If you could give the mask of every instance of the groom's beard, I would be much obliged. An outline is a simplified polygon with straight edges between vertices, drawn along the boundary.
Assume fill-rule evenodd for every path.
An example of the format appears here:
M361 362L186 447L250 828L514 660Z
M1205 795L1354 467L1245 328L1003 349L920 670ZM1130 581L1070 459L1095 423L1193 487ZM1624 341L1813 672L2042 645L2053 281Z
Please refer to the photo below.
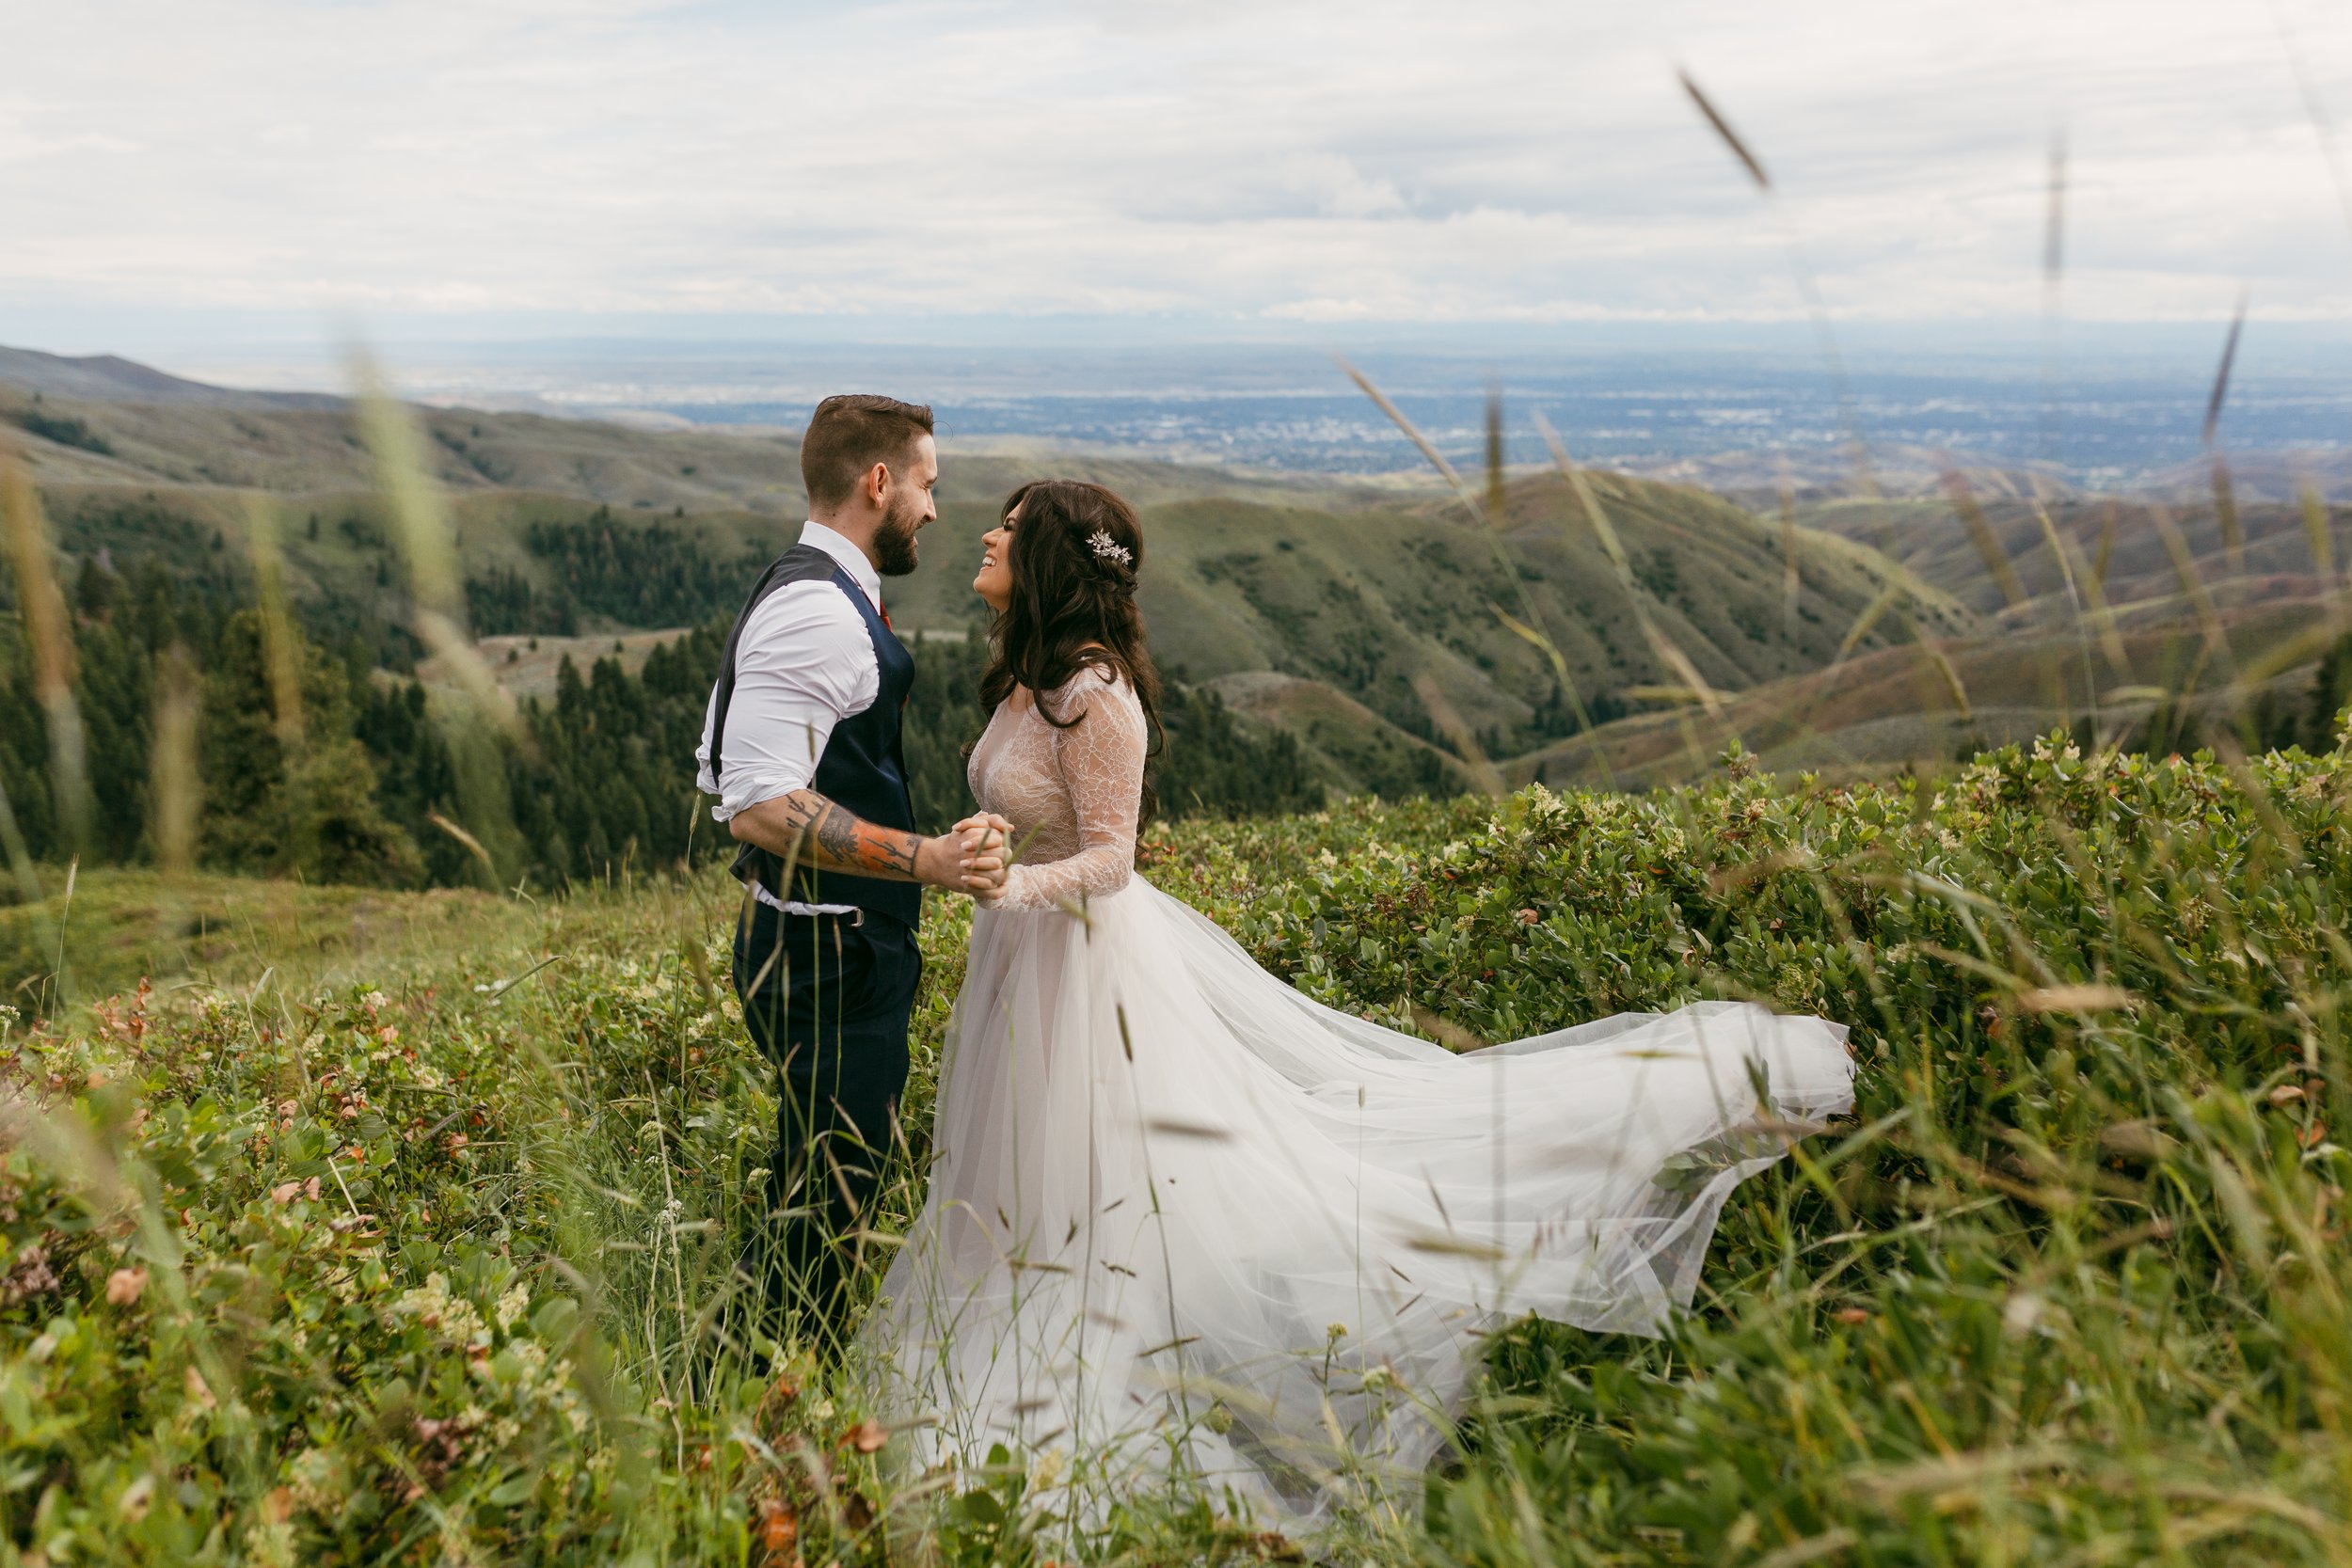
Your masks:
M895 505L872 541L878 573L884 577L905 576L914 572L919 563L916 532L922 522L921 513L913 506Z

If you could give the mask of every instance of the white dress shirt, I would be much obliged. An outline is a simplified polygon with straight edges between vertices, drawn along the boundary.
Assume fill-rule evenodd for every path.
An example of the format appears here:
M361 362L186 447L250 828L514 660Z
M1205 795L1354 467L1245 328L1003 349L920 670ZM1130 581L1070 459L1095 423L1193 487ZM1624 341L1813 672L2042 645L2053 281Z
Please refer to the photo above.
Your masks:
M881 674L864 618L830 578L791 583L769 594L752 612L738 641L733 691L726 724L723 778L714 777L710 763L715 688L697 751L699 790L718 798L711 816L721 823L759 803L808 786L834 724L869 707L878 696ZM881 576L860 547L840 533L812 520L805 523L798 543L821 548L836 561L878 610L882 605ZM781 901L761 886L754 894L761 901L793 912L846 912L850 907Z

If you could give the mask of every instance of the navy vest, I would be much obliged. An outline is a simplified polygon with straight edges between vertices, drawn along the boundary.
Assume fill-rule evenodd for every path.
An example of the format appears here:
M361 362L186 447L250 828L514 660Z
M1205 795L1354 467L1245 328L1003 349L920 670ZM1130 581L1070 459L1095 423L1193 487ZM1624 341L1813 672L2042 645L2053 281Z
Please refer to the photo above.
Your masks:
M902 708L914 680L914 663L855 580L823 549L802 543L770 565L754 589L731 629L714 694L710 765L714 779L721 777L726 720L735 685L738 650L745 625L765 597L786 586L810 580L830 580L850 599L864 622L878 662L879 690L870 706L835 723L821 753L810 787L857 816L879 826L913 831L914 820L900 740ZM781 899L815 904L850 905L913 927L919 916L921 885L818 870L803 863L793 865L787 883L785 857L746 842L730 868L740 880L763 886Z

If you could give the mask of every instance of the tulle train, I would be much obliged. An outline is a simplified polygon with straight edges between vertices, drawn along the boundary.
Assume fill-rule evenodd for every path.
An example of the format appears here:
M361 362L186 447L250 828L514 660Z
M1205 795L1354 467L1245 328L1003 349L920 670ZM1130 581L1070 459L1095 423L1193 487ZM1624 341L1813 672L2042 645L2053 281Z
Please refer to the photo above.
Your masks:
M1477 1366L1482 1333L1528 1311L1591 1329L1651 1333L1689 1301L1725 1196L1823 1117L1850 1108L1851 1073L1841 1025L1736 1003L1703 1003L1668 1015L1625 1015L1462 1055L1317 1005L1262 970L1216 925L1138 879L1086 912L979 911L943 1069L929 1197L860 1339L913 1465L983 1458L995 1445L1049 1460L1088 1513L1140 1486L1201 1485L1289 1529L1311 1528L1341 1495L1371 1489L1409 1499Z

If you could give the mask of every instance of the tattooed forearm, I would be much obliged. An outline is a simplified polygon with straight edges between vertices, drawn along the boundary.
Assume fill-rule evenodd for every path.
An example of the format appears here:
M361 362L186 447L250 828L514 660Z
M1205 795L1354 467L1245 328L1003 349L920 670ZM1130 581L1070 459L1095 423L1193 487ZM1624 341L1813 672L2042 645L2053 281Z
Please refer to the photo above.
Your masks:
M815 827L816 863L821 867L878 874L895 873L913 878L919 838L911 832L884 828L863 820L829 800L824 802Z
M728 823L733 836L769 849L790 863L894 880L915 880L920 835L866 822L815 790L802 789L745 809Z

